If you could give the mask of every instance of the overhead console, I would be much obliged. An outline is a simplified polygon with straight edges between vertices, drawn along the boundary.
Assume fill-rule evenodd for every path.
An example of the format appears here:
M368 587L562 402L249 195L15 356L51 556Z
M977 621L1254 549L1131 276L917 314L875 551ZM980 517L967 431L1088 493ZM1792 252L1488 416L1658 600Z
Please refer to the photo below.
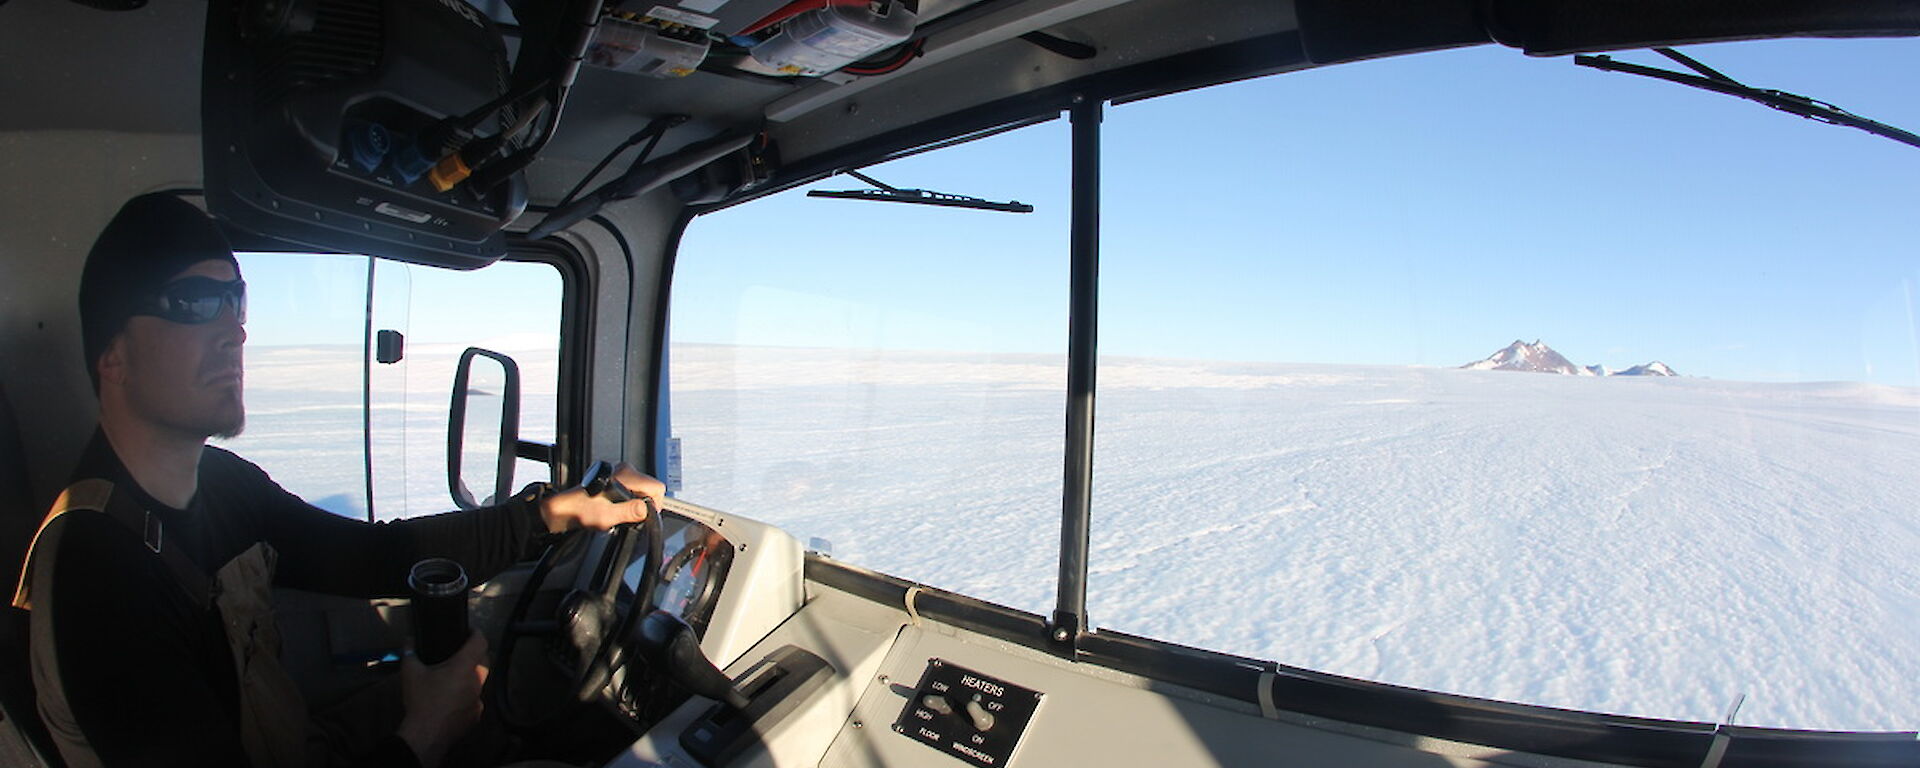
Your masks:
M208 9L202 103L203 147L208 204L212 212L258 234L330 250L365 252L460 268L482 267L505 254L500 229L526 207L526 182L518 169L496 155L518 148L538 105L512 98L513 79L501 34L493 21L461 2L379 2L375 0L212 0ZM485 157L476 150L495 144Z
M514 4L516 46L507 46L499 21L462 0L209 0L203 54L201 116L206 197L211 212L260 236L323 250L359 252L459 269L481 268L505 255L504 229L528 208L529 190L524 172L555 135L569 91L583 65L669 80L706 70L769 81L830 75L875 76L893 71L919 56L917 0L688 1L582 0ZM606 205L669 185L684 204L713 203L762 183L779 163L775 146L754 121L694 121L704 138L685 144L676 136L666 157L649 157L665 130L693 119L664 102L635 140L649 141L627 173L582 195L594 172L533 228L530 238L545 237L592 215ZM615 145L607 160L632 145Z

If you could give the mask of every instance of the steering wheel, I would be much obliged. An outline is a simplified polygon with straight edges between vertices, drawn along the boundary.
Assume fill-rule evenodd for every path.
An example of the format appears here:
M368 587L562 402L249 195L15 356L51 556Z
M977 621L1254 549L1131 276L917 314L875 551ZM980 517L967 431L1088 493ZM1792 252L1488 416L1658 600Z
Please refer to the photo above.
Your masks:
M583 654L573 682L574 699L581 703L591 702L624 658L628 637L635 623L652 611L663 557L664 538L658 508L650 498L636 496L612 477L612 466L606 462L595 462L581 482L588 493L620 502L641 498L648 511L642 523L621 525L611 529L609 551L601 560L587 588L571 592L561 602L554 619L530 621L526 618L534 598L555 564L587 538L587 531L574 531L545 549L512 607L490 681L499 681L490 687L490 703L509 726L526 729L538 728L564 715L564 709L541 718L531 718L514 708L508 693L511 663L520 637L568 637ZM619 598L625 571L642 539L646 547L641 580L622 613Z
M646 547L641 580L629 598L623 614L617 606L619 591L625 582L621 576L634 548L635 525L628 523L617 548L618 555L608 561L604 586L596 598L601 606L600 623L603 627L612 618L613 631L600 633L598 647L579 671L575 683L575 700L584 703L590 701L609 680L613 669L624 659L628 639L636 622L653 611L663 557L664 536L658 508L650 498L640 497L647 508L647 516L637 527ZM620 502L637 498L608 476L608 495Z

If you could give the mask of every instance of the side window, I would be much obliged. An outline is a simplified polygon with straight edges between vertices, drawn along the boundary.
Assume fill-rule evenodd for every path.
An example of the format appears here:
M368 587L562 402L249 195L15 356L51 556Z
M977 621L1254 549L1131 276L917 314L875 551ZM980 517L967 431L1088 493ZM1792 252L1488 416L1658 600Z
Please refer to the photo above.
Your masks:
M478 347L512 357L520 373L519 439L552 445L555 441L562 285L560 273L551 265L528 262L500 262L480 270L466 272L383 261L376 264L373 309L374 331L397 330L405 337L405 356L399 363L374 365L372 374L373 468L375 519L395 519L440 513L454 509L446 473L448 414L456 366L464 349ZM512 487L549 479L548 466L521 458L516 464ZM486 493L476 488L477 499Z
M676 261L670 322L669 376L672 435L679 440L683 498L777 524L804 541L825 539L835 558L1026 610L1044 612L1053 603L1063 460L1068 224L1067 126L1061 121L863 170L889 184L1029 203L1037 212L1018 214L915 205L809 198L799 189L702 218L691 224ZM869 186L845 176L811 185L814 190L846 190ZM955 558L954 547L967 546L976 554Z
M547 444L555 443L562 279L554 266L529 262L503 262L469 273L404 264L355 255L244 253L239 256L249 292L247 359L248 426L240 436L220 443L265 469L285 488L321 508L348 517L383 521L453 510L446 473L448 416L455 367L463 350L477 346L513 357L521 378L520 439ZM404 341L399 361L376 362L374 340L381 331L396 331ZM522 459L515 464L514 486L549 477L547 466Z
M363 411L365 309L370 259L366 256L268 253L237 254L249 294L244 393L248 420L241 435L217 443L264 468L283 487L314 505L343 516L364 519L368 516Z

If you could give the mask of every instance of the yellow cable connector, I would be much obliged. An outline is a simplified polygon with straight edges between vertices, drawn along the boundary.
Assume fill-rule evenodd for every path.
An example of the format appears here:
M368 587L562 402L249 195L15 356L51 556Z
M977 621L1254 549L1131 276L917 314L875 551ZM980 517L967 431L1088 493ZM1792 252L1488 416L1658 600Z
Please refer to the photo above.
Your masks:
M438 192L447 192L470 176L472 172L459 153L455 152L441 159L428 173L428 178Z

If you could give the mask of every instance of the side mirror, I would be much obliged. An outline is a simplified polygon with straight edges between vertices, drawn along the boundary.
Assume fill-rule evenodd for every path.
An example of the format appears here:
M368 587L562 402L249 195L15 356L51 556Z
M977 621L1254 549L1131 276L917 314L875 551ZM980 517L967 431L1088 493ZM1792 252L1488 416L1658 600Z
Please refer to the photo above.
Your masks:
M462 353L454 378L447 439L447 462L449 490L459 509L470 509L493 504L511 494L518 439L520 384L518 365L509 356L472 346ZM483 499L475 500L473 488L481 488L490 494Z

